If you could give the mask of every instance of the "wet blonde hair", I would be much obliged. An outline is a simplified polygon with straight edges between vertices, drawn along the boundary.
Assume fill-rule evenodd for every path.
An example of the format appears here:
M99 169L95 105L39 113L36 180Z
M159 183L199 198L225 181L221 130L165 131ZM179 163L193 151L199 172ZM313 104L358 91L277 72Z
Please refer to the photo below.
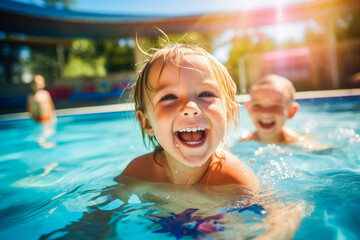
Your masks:
M275 88L279 89L283 89L288 92L289 102L290 103L294 101L294 97L296 90L292 82L288 79L279 75L273 74L268 74L270 75L266 75L258 80L252 85L251 90L251 94L257 88L262 86L269 85Z
M155 91L149 84L149 79L148 79L150 71L154 63L159 60L163 62L159 76L167 63L171 63L179 67L180 67L180 63L184 56L193 54L203 57L207 66L210 71L212 79L215 79L216 83L217 83L219 92L222 97L222 101L225 105L227 113L227 117L228 123L231 119L237 125L239 110L235 97L236 93L236 86L230 75L224 66L210 54L201 47L191 44L169 44L167 47L158 50L152 55L150 55L150 59L145 63L136 80L133 86L135 110L140 112L146 117L146 100L145 96L148 96L148 91ZM142 126L140 121L139 121L145 146L149 147L146 140L147 138L150 144L154 146L158 150L162 151L161 147L158 143L155 136L149 135Z

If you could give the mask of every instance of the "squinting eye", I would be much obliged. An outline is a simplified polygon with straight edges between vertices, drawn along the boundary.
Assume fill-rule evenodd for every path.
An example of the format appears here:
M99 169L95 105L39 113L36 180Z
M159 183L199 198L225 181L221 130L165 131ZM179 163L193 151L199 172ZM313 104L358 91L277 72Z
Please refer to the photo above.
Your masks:
M212 97L216 97L215 94L214 94L210 92L203 92L199 94L199 97L206 97L204 98Z
M259 111L263 108L262 107L258 105L255 105L250 108L254 111Z
M176 96L172 94L169 94L160 99L160 101L164 101L176 99Z
M282 112L283 108L279 106L274 106L276 107L272 107L271 110L273 112Z

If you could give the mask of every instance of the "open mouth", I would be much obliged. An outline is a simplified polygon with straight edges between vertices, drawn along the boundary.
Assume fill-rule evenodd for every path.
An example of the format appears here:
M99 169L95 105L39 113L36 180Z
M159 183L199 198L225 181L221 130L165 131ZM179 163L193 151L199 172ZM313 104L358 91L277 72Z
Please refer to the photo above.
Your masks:
M275 126L275 121L267 123L265 123L261 121L259 121L259 125L264 129L269 129Z
M182 129L176 132L176 135L180 141L186 145L194 147L196 146L196 147L203 144L205 142L206 136L207 135L206 132L207 132L205 128L184 128L186 129Z

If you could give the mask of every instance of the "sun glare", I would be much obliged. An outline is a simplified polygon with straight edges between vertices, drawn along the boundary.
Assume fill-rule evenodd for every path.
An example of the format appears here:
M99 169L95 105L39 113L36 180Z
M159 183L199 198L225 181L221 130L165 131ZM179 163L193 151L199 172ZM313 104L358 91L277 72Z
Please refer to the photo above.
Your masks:
M275 40L279 43L283 42L285 40L283 22L283 13L284 15L283 8L283 1L281 0L276 0L276 33Z

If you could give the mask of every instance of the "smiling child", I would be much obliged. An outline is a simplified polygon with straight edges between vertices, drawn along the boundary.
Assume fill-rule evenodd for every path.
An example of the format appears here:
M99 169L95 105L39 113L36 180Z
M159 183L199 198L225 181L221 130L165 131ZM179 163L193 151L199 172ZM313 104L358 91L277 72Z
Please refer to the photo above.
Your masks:
M295 115L299 108L299 104L294 101L295 88L291 81L286 78L276 75L267 75L260 79L253 84L250 94L251 100L244 104L251 118L256 130L241 141L253 140L268 144L287 144L312 149L316 148L320 149L324 148L319 143L284 126L286 121Z
M122 175L155 182L165 182L177 184L191 184L198 183L206 185L240 184L252 191L257 192L259 187L258 179L250 168L227 150L223 147L223 141L231 121L236 124L238 115L238 105L235 98L236 86L224 66L210 54L201 48L194 45L184 44L175 44L157 51L145 65L136 82L134 95L136 115L142 131L144 142L149 141L155 149L153 152L136 158L127 166Z

